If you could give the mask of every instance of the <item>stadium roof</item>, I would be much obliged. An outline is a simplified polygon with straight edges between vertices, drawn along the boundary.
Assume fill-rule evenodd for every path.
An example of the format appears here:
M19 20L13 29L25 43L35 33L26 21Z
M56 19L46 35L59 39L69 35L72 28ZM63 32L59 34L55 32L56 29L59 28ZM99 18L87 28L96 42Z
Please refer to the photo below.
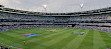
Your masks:
M80 7L81 9L80 5L83 5L83 9L81 10L86 11L97 9L100 9L106 7L111 7L111 2L110 4L111 0L1 0L0 3L0 5L4 5L5 7L15 9L28 11L39 12L45 12L44 7L43 9L43 5L47 5L47 9L46 7L48 13L66 13L73 12L71 13L76 12L80 12L81 11Z
M106 14L107 14L111 13L111 7L104 8L93 10L87 11L77 12L63 13L53 13L41 12L37 12L27 11L15 9L8 8L3 6L4 5L0 5L0 10L1 12L14 13L19 14L32 15L38 15L51 16L49 15L54 16L59 16L57 15L62 16L80 16L93 15Z

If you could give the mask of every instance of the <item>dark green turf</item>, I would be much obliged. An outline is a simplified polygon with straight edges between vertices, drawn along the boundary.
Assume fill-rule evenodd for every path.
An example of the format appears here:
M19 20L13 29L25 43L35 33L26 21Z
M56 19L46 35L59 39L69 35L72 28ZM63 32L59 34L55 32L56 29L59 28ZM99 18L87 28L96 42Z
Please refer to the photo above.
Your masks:
M68 29L61 27L37 27L39 28L34 28L20 29L12 30L0 33L0 42L1 42L8 45L15 47L27 49L103 49L110 48L111 46L111 33L107 33L105 32L92 30L84 29L70 28L66 28ZM21 34L26 34L29 33L34 33L39 34L38 36L30 37L21 36L23 35ZM72 34L72 32L77 32L75 31L85 32L85 34L83 35ZM48 30L57 30L52 32L51 32ZM0 45L5 46L1 44L0 44ZM25 40L25 44L24 42ZM6 45L5 47L7 47Z

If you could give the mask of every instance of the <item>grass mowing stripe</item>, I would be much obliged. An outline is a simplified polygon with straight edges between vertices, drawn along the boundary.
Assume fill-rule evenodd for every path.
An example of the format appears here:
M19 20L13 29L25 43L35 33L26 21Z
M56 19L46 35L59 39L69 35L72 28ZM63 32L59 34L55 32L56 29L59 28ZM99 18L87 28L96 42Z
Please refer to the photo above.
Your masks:
M69 33L65 33L65 34L58 37L54 38L53 39L48 41L44 43L43 44L43 45L50 46L60 41L65 38L69 37L71 35Z
M66 30L63 30L57 33L49 35L47 35L43 38L53 37L52 36L56 35L61 34L70 30L70 29ZM72 28L71 30L73 30Z
M74 29L70 29L70 30L63 31L62 34L58 34L49 38L44 38L38 41L32 42L30 43L34 46L35 45L37 44L34 42L41 43L39 44L45 43L50 40L50 41L54 39L55 38L63 37L61 36L66 34L64 33L67 33L72 30ZM35 46L35 47L36 47L37 46Z
M94 31L94 38L93 43L94 41L93 49L106 49L106 46L99 32L98 31Z
M55 38L53 38L50 40L46 42L46 39L45 42L42 43L40 43L46 47L48 47L58 42L65 38L69 37L71 34L67 33L64 33L64 34ZM34 46L37 47L39 46ZM48 49L49 49L50 48L48 48Z
M27 38L23 36L23 37L19 37L22 36L22 34L25 34L25 32L28 33L28 31L25 31L25 29L20 29L20 30L18 29L18 30L9 30L9 31L7 31L5 33L4 32L2 34L6 34L6 35L12 36L12 37L18 37L19 39L24 39L24 38ZM18 31L19 30L19 31Z
M81 43L83 39L84 39L87 34L89 30L85 30L85 34L83 35L79 35L69 43L64 47L61 49L77 49ZM80 30L83 31L85 29Z
M30 39L28 37L22 36L22 34L26 34L21 31L17 32L19 31L14 31L16 32L12 31L11 32L10 34L6 33L5 34L15 37L17 37L21 39L27 38ZM47 32L43 33L41 34L50 34ZM28 30L27 33L29 33ZM43 30L42 32L44 32ZM36 32L36 31L35 30L35 32ZM22 33L21 34L21 32L22 32ZM23 37L20 37L21 36Z
M17 38L15 40L15 36L14 38L9 36L4 35L8 38L2 37L4 36L0 37L1 42L6 43L4 44L8 44L16 47L21 47L22 44L22 48L24 46L23 43L20 42L23 41ZM8 42L9 43L7 43L7 42Z
M21 39L24 39L24 37L26 41L26 37L29 41L29 38L24 36L20 37L22 33L23 35L24 33L24 32L19 30L19 31L16 30L12 31L10 30L9 32L5 33L3 33L9 35L13 37L17 37ZM46 32L41 34L47 34L45 33L50 34ZM27 33L29 33L28 30ZM25 30L24 28L23 30ZM42 32L44 32L43 30ZM33 31L33 30L32 29L32 31ZM36 32L36 31L35 30L35 32ZM11 34L8 34L9 33Z
M69 33L73 31L73 28L67 28L66 30L65 28L58 28L58 27L44 27L44 28L41 28L41 27L40 28L38 27L39 28L17 29L17 30L10 30L10 31L7 31L0 34L0 42L2 42L6 44L8 43L10 45L14 46L14 47L20 47L20 48L24 48L24 49L32 49L33 48L33 49L86 49L89 48L90 49L93 48L94 49L96 48L96 46L98 46L97 49L105 49L105 48L110 48L111 47L111 34L108 34L109 33L101 32L99 33L99 37L98 37L98 34L95 34L96 37L94 37L92 33L89 33L92 32L91 30L88 34L86 33L84 35L75 35L75 36L72 36L72 34L70 35L68 34ZM31 37L29 38L29 37L25 37L25 36L21 37L21 34L27 34L27 33L37 33L37 34L41 34L39 36ZM76 29L81 32L81 31L89 31L87 29L80 29L80 30L79 29ZM51 32L47 30L54 30L57 29L56 31L53 32ZM104 48L102 47L103 45L102 45L104 41L104 45L105 45ZM102 40L100 41L101 43L98 43L99 41L98 40ZM24 40L26 40L25 44L24 44ZM99 31L95 31L95 32L99 32ZM93 43L91 42L92 39ZM94 41L94 38L95 38L95 41ZM98 39L97 42L96 39ZM86 44L86 42L88 43ZM94 43L96 44L94 45ZM97 38L100 38L100 39ZM93 47L92 47L93 44ZM76 31L76 30L74 29ZM57 39L57 38L59 38ZM75 38L73 39L73 38ZM51 41L51 40L53 40ZM54 40L56 40L54 41ZM47 43L47 42L49 42ZM81 42L79 43L79 42ZM44 44L44 43L46 43ZM80 44L82 44L80 45ZM91 44L89 45L89 44ZM97 45L97 44L99 44ZM102 44L100 45L100 44ZM65 47L65 46L67 46ZM86 35L87 34L87 35ZM86 36L85 35L86 35ZM57 42L56 42L57 41ZM90 41L90 42L89 41ZM43 44L43 45L42 44ZM4 45L3 45L4 46ZM106 46L106 47L105 46ZM79 47L79 48L78 48Z
M18 47L20 48L24 46L25 48L25 46L20 43L16 43L10 40L3 38L0 37L0 42L5 44L15 47L13 46Z
M44 35L36 37L36 39L33 38L32 40L29 40L27 41L34 42L38 40L44 40L48 38L48 39L51 38L51 39L55 37L55 36L59 36L63 34L65 32L69 30L70 29L66 30L62 30L59 32L51 34L53 33L50 34L50 32L48 35Z
M93 30L89 30L89 31L85 37L81 44L77 49L93 49Z
M65 30L65 29L61 29L61 30L59 30L58 32L53 32L53 33L50 33L50 32L45 32L45 33L40 34L39 36L36 37L36 36L29 39L27 39L28 41L35 41L35 40L38 40L37 38L44 38L45 37L46 38L45 36L47 35L48 37L49 35L53 35L61 31ZM26 39L25 40L26 40Z
M40 43L44 41L45 42L46 40L49 40L49 38L44 38L43 40L42 38L38 38L40 36L36 37L36 39L34 38L34 40L31 41L28 41L26 40L26 46L28 46L28 44L32 46L38 45L38 43ZM50 38L52 39L53 37ZM41 41L40 39L42 39ZM65 29L66 30L66 29ZM68 29L69 30L69 29ZM72 30L72 29L71 29ZM41 37L41 36L40 37ZM32 38L33 38L33 37ZM39 41L38 41L39 40ZM40 45L40 44L39 45Z
M57 43L46 48L47 49L62 49L62 47L66 46L68 43L78 36L78 35L73 34L71 33L72 31L70 33L69 32L70 36L61 40L61 41ZM73 30L73 31L77 31L82 30L80 29L78 30Z
M14 37L21 39L27 38L26 37L19 35L21 34L16 34L19 32L12 33L12 32L8 33L3 33L3 34Z
M13 37L8 35L2 34L0 34L2 40L3 37L4 41L1 42L6 42L7 41L13 43L13 46L18 46L19 48L19 45L23 44L21 43L22 41L23 40L15 37Z
M8 40L12 40L13 42L17 42L23 40L15 37L13 37L8 35L2 34L0 34L1 37Z
M100 32L100 34L102 38L105 43L107 48L111 48L111 37L108 36L106 32Z
M46 48L48 49L61 49L65 46L77 36L79 35L71 35L68 37L63 39L59 42L58 42L55 44L54 44L50 46Z

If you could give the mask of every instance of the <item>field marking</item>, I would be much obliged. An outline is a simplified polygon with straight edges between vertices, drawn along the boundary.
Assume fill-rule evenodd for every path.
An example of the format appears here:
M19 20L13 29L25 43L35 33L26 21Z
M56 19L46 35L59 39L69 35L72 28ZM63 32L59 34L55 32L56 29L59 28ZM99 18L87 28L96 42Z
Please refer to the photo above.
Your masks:
M106 47L105 42L103 40L100 34L100 32L94 31L94 34L93 39L94 37L93 44L93 49L102 49L100 48L105 49Z
M64 47L61 49L77 49L82 42L89 31L90 30L85 30L86 34L85 32L85 35L81 36L82 35L78 35L77 37Z

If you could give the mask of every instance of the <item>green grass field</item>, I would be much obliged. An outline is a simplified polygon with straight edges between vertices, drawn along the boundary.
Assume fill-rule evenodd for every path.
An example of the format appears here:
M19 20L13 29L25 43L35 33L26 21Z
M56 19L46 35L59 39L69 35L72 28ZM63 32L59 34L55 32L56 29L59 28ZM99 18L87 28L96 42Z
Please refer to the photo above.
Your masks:
M109 33L104 32L100 31L91 30L85 29L69 28L55 27L49 27L45 28L43 27L39 27L41 28L36 28L20 29L12 30L0 33L0 42L11 46L14 47L22 48L27 49L102 49L111 48L111 34ZM22 36L22 34L26 34L28 33L34 33L39 34L38 36L30 37ZM83 35L81 35L73 34L71 33L75 31L79 31L84 32L86 33ZM0 44L0 45L5 46L1 44Z

